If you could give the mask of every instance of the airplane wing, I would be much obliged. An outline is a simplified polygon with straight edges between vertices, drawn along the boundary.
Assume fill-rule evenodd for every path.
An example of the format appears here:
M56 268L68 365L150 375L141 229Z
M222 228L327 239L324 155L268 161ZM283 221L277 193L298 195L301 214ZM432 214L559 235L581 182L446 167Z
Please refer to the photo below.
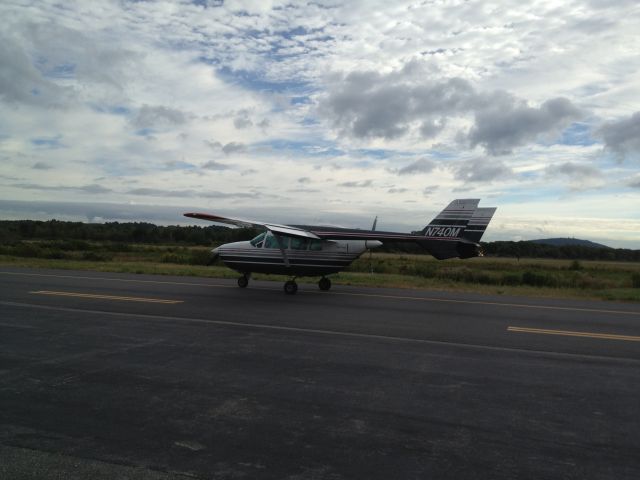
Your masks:
M295 227L270 223L241 219L224 217L203 213L184 213L184 216L192 218L206 220L218 223L228 224L246 228L251 227L265 228L270 231L285 236L289 236L314 239L320 239L320 237L307 230Z

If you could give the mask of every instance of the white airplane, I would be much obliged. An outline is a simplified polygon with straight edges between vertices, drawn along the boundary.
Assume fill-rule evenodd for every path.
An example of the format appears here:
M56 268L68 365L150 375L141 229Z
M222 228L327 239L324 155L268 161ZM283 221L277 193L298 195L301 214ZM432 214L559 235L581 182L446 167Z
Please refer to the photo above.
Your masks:
M298 288L295 279L304 276L320 276L319 288L325 291L331 289L331 281L326 275L338 272L347 267L367 250L379 247L385 242L412 242L420 245L437 259L458 258L470 258L482 255L479 242L497 208L478 208L479 199L458 199L453 201L419 233L404 233L375 231L375 220L372 230L351 229L323 226L284 225L225 217L203 213L184 213L188 217L237 226L262 228L266 230L251 240L224 244L212 250L215 258L220 257L226 266L241 273L238 284L242 288L247 287L251 273L283 274L293 277L284 284L284 291L288 294L295 294Z

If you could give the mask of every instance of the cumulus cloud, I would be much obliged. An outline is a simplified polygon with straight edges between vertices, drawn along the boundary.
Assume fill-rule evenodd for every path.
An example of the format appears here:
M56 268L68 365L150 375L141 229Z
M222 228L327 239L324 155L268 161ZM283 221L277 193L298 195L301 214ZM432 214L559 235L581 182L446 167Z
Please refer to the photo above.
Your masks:
M133 126L140 129L184 124L187 120L187 116L180 110L163 106L157 106L143 105L139 110L137 115L132 121Z
M245 110L241 111L234 119L234 125L236 129L245 129L253 126L253 123L249 117L248 112Z
M202 165L203 170L204 169L211 170L225 170L230 168L228 165L218 162L211 160Z
M229 155L245 151L247 147L244 143L238 142L230 142L222 146L222 151L223 151L225 155Z
M49 186L30 183L18 183L11 186L23 189L49 191L62 191L83 193L92 194L100 194L114 192L110 189L98 184L93 184L81 186Z
M410 69L384 75L372 71L353 72L339 78L330 86L327 94L321 99L319 110L337 130L343 134L359 138L378 138L393 139L407 134L416 120L422 125L423 133L432 136L444 122L443 117L467 110L469 98L475 95L471 84L465 80L457 78L444 81L431 82L427 81L417 82L411 80Z
M222 152L226 155L231 155L237 153L243 152L247 150L247 145L241 142L235 142L235 141L224 144L218 141L208 140L204 140L203 143L213 150Z
M446 118L435 119L427 118L422 123L419 128L419 132L421 137L427 139L437 136L446 126Z
M578 119L583 115L582 111L565 98L556 98L546 101L538 108L529 107L526 103L517 100L505 95L499 95L498 101L494 104L489 104L476 112L474 125L468 135L468 139L472 147L482 145L488 153L495 155L510 153L514 148L535 141L540 135L558 132L572 121Z
M341 187L352 188L362 188L371 186L372 182L372 180L365 180L361 181L349 181L340 183L337 185Z
M627 186L636 189L640 189L640 175L637 175L633 177L628 181Z
M597 132L603 139L605 143L605 148L610 150L621 158L632 155L636 155L640 154L640 112L636 112L629 117L620 119L616 121L608 122L601 126Z
M49 170L53 168L52 166L44 162L40 161L39 161L32 165L32 169L39 170Z
M135 188L137 189L132 189L125 192L126 194L135 195L145 196L168 197L193 197L196 191L190 190L170 190L154 188Z
M192 189L178 190L172 190L153 188L139 188L135 189L132 189L124 193L133 195L157 197L195 198L200 197L222 199L247 198L256 198L259 194L251 192L240 192L238 193L234 192L230 193L215 191L197 191Z
M340 134L358 138L382 138L388 140L399 138L414 132L423 138L434 138L446 127L448 118L474 116L474 124L468 132L460 131L458 136L472 147L481 146L492 155L509 153L512 149L533 142L542 135L556 133L585 114L567 98L553 98L542 103L539 108L529 106L528 102L518 98L505 91L480 92L469 81L457 77L441 80L430 80L416 74L416 70L422 73L416 63L408 63L403 69L386 74L369 71L356 71L340 77L329 86L328 93L320 98L319 111Z
M585 179L590 178L599 177L601 174L600 170L591 165L582 163L566 162L561 164L547 167L546 172L549 176L564 175L573 178Z
M0 76L0 99L10 104L23 104L47 107L52 106L61 106L69 102L75 93L72 87L59 85L50 79L45 77L33 64L29 55L23 46L7 36L0 35Z
M404 167L395 171L400 175L406 175L420 173L427 173L432 171L438 165L433 161L427 158L422 158Z
M451 167L454 173L455 178L466 183L484 183L491 182L495 180L507 178L513 175L513 170L502 161L492 158L477 158L461 162Z
M430 185L432 186L428 186L423 189L423 195L426 197L433 195L439 188L439 186L435 185Z
M551 179L555 179L559 176L567 177L570 190L576 191L599 187L602 183L602 172L597 168L590 164L571 162L566 162L556 165L552 165L546 168L547 177Z

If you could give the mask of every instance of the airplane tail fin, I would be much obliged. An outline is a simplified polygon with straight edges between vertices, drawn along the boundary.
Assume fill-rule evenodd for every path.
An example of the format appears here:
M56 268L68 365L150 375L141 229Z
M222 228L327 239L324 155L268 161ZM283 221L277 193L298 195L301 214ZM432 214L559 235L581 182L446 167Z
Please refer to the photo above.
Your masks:
M458 258L468 258L483 255L480 247L479 242L497 208L478 208L479 199L457 199L452 202L429 223L421 232L424 237L419 243L437 259Z
M492 218L497 208L495 207L485 207L483 208L477 208L469 221L462 237L475 243L479 243Z
M431 221L420 233L429 239L440 240L461 238L479 203L480 199L455 199Z

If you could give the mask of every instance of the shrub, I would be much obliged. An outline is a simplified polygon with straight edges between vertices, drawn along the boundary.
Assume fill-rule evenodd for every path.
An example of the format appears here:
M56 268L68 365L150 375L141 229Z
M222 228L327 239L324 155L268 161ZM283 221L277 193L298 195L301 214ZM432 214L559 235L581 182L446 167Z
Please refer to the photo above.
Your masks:
M631 277L632 285L633 288L640 288L640 273L633 273Z
M523 283L521 274L515 273L507 273L502 276L502 280L501 283L502 285L515 286L521 285Z
M44 258L51 259L64 259L68 258L68 255L64 253L61 249L56 248L52 248L52 249L43 250L42 255L40 255Z
M13 252L13 255L24 257L36 258L42 256L42 249L38 246L34 244L30 243L21 242L17 244Z
M525 271L522 276L522 283L526 285L534 286L539 287L558 287L558 282L557 278L549 274L541 273L530 271Z
M109 254L100 252L91 251L87 251L82 253L81 259L87 261L96 261L100 262L100 261L104 262L112 260L112 258Z
M178 255L177 255L173 253L165 253L161 258L161 262L164 263L177 263L175 264L183 263Z
M403 265L400 269L401 273L406 273L411 275L418 276L425 278L431 278L435 277L436 273L436 269L434 265L416 264L410 269Z
M125 243L119 243L115 242L117 243L107 243L103 245L101 247L110 252L131 252L132 250L131 246L129 244Z
M207 265L211 262L212 256L211 252L207 250L196 250L192 251L188 259L188 263L191 265Z
M569 267L569 270L576 271L582 270L584 268L582 264L577 260L573 260Z

